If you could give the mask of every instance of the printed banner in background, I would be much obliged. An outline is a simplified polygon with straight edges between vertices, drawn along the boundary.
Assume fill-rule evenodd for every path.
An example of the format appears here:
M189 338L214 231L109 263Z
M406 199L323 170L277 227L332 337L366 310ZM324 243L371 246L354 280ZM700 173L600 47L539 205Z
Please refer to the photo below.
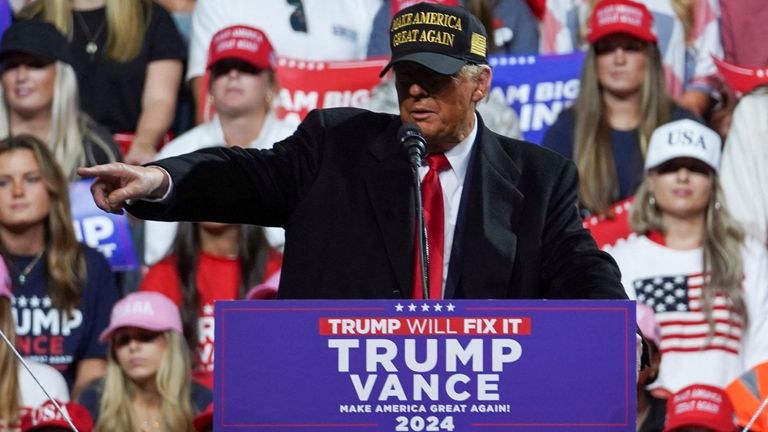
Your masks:
M489 57L489 63L493 69L492 92L500 94L518 115L524 139L535 143L540 144L547 129L556 119L562 109L571 105L579 92L579 79L584 58L584 52L562 55L537 55L519 56L509 55Z
M95 205L90 189L92 180L81 180L70 184L69 188L73 223L77 240L102 253L108 260L113 271L126 271L138 269L138 265L131 238L126 215L117 215L104 212Z
M635 431L635 304L631 301L473 301L345 300L310 301L285 300L215 302L215 390L214 425L216 431L541 431L546 430Z
M280 90L275 102L278 118L295 117L296 122L302 120L310 110L317 108L350 107L361 107L370 100L371 89L379 83L379 73L388 62L388 59L381 58L355 61L310 61L278 57L275 70L280 84Z

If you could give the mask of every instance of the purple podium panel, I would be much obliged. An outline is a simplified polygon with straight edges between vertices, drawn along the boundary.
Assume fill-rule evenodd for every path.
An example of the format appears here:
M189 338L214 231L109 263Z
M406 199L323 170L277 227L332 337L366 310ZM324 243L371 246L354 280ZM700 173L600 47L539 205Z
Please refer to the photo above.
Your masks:
M215 308L215 380L214 431L528 431L635 431L635 303L631 301L521 301L461 300L457 301L339 300L318 301L270 300L217 302Z

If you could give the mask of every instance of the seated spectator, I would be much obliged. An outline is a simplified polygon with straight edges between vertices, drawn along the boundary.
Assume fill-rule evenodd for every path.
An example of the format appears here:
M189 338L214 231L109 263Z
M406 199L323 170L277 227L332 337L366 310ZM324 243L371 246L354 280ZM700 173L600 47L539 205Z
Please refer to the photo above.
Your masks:
M184 43L167 11L150 0L86 0L58 1L36 0L20 13L20 17L40 19L54 24L68 38L72 54L72 63L79 84L82 109L98 122L107 127L112 134L121 134L120 141L126 142L125 162L138 164L151 161L173 121L186 50Z
M96 422L95 432L127 431L146 431L187 432L193 429L193 418L196 412L204 410L212 398L209 390L194 383L190 376L190 361L188 351L182 335L182 324L178 309L172 301L158 292L130 293L115 305L112 311L109 327L101 333L100 340L110 344L106 377L88 385L79 400L88 410Z
M720 57L723 51L719 31L719 11L718 0L642 0L642 4L649 10L655 23L653 31L658 38L658 45L664 72L666 93L682 106L700 116L707 119L719 96L720 83L717 77L712 55ZM569 53L585 47L585 38L588 42L593 10L604 7L611 3L618 5L625 3L606 0L548 0L542 26L542 53Z
M580 92L572 108L561 112L557 120L548 130L541 145L574 160L578 168L580 180L579 191L580 204L585 213L606 214L611 204L632 196L643 178L643 160L647 150L649 137L657 127L673 119L695 118L694 114L675 105L664 92L664 77L657 37L653 30L653 18L644 5L628 0L609 0L599 3L591 17L588 37L589 45L581 77Z
M222 30L214 36L209 50L208 69L211 73L208 92L214 104L216 115L211 121L200 125L177 138L163 148L158 155L158 159L174 156L204 148L218 146L258 148L271 148L273 144L289 136L296 130L297 124L277 119L271 104L278 90L278 85L274 70L274 60L275 54L269 39L261 30L244 26L234 26ZM145 221L145 263L151 266L167 255L175 234L177 224L172 222ZM276 248L281 248L284 241L282 228L267 228L269 242Z
M734 216L750 234L768 245L768 196L764 187L768 182L768 85L764 82L762 86L754 88L741 98L735 108L730 129L723 151L722 183Z
M707 385L696 384L685 387L668 399L667 404L667 418L664 432L734 432L738 429L734 422L734 412L733 407L726 393L720 388Z
M52 402L48 401L46 403L31 411L22 418L21 428L21 432L68 432L72 430L70 424L64 416ZM91 432L93 428L93 421L88 411L82 406L73 402L59 402L59 406L79 432Z
M53 366L63 374L74 395L87 383L104 374L106 348L98 340L98 332L108 324L108 310L119 297L112 272L105 258L98 252L78 243L75 237L70 211L67 181L47 146L28 134L0 140L0 249L10 272L15 300L13 307L17 323L17 349L25 356Z
M191 84L195 98L199 102L204 91L203 83L206 70L207 49L210 45L214 34L226 27L241 24L261 29L270 38L277 52L284 56L304 60L350 60L366 58L366 51L374 15L382 0L307 0L267 1L259 3L259 7L253 7L253 0L198 0L192 16L192 32L186 78ZM203 118L199 113L198 118L201 122Z
M242 299L250 289L263 281L266 271L274 272L279 266L279 260L269 271L266 267L269 258L280 254L270 251L261 227L251 225L240 225L205 222L199 223L183 222L179 224L171 255L150 268L139 288L143 291L155 291L165 294L181 309L184 336L193 355L192 362L193 377L201 383L213 389L214 302L218 300L231 300Z
M0 136L29 134L48 144L58 162L70 180L79 179L73 171L79 166L90 166L120 160L120 153L109 132L80 110L78 104L78 85L71 63L72 59L66 39L51 24L24 20L13 25L4 33L0 47L0 66L2 71L0 93L2 100L0 104Z
M657 397L666 397L691 384L706 384L722 388L750 367L768 358L768 340L765 336L768 313L768 252L762 243L745 236L728 211L719 179L721 141L715 132L692 120L680 120L660 127L652 135L645 164L646 176L635 197L629 218L636 235L610 249L622 272L622 282L629 297L652 308L661 328L661 361L658 378L649 387Z
M35 407L45 402L47 397L27 370L19 364L17 358L8 345L0 340L0 430L12 429L16 424L21 409ZM0 329L10 341L15 339L15 323L11 310L11 304L13 296L10 290L10 278L4 261L0 258ZM36 377L44 383L46 390L53 397L63 401L69 401L69 392L65 381L59 372L49 366L30 360L25 361Z

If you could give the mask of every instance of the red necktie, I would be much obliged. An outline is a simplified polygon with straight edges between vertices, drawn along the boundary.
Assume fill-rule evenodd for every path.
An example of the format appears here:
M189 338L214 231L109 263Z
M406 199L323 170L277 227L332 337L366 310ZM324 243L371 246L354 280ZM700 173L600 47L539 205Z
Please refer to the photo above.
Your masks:
M429 254L428 270L429 274L429 299L442 299L444 240L444 214L443 195L438 173L450 168L450 164L443 153L429 154L424 160L430 168L421 183L423 215L427 233L427 242ZM423 299L422 279L418 243L417 239L415 250L415 266L413 290L413 299Z

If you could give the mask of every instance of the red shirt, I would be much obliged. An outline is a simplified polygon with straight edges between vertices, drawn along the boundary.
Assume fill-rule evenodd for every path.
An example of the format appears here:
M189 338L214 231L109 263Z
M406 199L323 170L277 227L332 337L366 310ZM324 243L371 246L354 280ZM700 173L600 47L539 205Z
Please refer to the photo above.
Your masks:
M200 252L196 282L200 299L198 311L198 348L192 353L193 379L213 389L213 372L214 358L213 354L214 340L214 302L218 300L239 300L240 273L240 264L238 259L221 257L202 252ZM146 291L154 291L162 293L181 306L182 296L179 279L176 267L176 256L169 256L150 268L142 282L139 290ZM278 252L270 252L269 260L266 269L266 278L278 268L282 257Z

